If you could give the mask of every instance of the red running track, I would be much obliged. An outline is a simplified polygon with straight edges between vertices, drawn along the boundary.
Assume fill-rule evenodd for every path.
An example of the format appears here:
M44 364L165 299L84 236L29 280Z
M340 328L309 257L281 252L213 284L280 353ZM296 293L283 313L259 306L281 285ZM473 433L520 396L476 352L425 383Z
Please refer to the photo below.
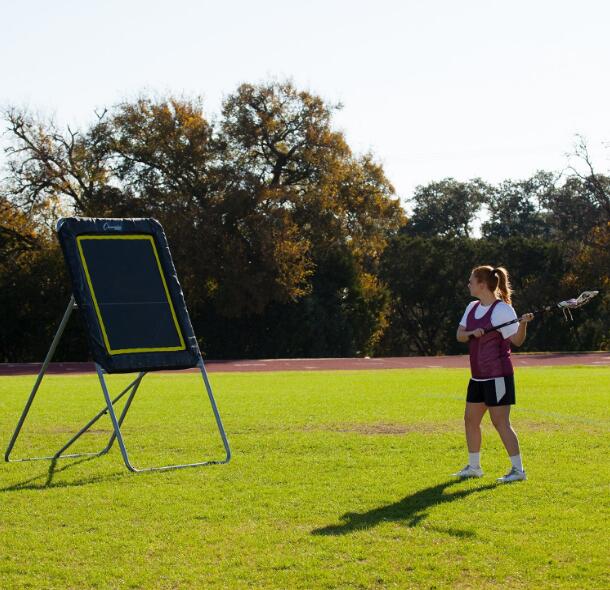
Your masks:
M468 368L468 356L462 355L453 356L415 357L355 358L264 359L256 360L206 361L207 372L249 372L282 371L337 370L405 369L410 368ZM532 353L512 354L515 367L529 367L571 365L610 366L610 352L591 352L589 353ZM48 374L78 374L95 372L94 364L90 362L78 363L50 363ZM33 375L39 373L41 363L30 363L14 364L0 364L0 376L17 375ZM189 369L190 372L198 369Z

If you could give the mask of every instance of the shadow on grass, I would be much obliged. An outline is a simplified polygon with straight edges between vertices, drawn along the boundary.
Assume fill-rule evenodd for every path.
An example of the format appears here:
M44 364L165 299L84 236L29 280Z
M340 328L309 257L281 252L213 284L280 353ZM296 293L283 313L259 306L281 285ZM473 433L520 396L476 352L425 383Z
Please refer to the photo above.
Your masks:
M61 468L57 468L58 459L51 459L47 474L40 474L18 483L0 489L0 493L10 492L14 492L22 490L44 490L52 488L75 487L92 484L126 476L125 472L96 476L69 481L55 482L53 481L56 474L65 471L82 463L95 459L99 459L99 457L91 456L72 461L70 463L64 464ZM67 461L63 458L62 462Z
M489 484L473 488L461 489L447 494L446 489L460 482L460 480L453 479L437 485L425 488L394 503L376 508L363 513L348 512L341 517L342 523L312 530L312 535L333 535L338 536L373 527L382 523L393 521L397 522L404 521L408 527L415 527L428 515L427 510L435 506L464 498L472 494L496 488L497 484ZM435 530L459 537L473 537L474 532L455 529L440 529Z

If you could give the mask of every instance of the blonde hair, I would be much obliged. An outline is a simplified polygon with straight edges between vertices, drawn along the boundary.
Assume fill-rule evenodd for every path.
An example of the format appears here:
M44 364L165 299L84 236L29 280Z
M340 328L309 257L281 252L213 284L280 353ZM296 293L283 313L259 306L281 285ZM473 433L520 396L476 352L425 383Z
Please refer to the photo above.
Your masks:
M511 299L512 290L509 278L508 271L503 267L494 267L487 265L479 266L473 269L472 273L477 280L486 284L490 291L501 298L506 303L510 305L512 300Z

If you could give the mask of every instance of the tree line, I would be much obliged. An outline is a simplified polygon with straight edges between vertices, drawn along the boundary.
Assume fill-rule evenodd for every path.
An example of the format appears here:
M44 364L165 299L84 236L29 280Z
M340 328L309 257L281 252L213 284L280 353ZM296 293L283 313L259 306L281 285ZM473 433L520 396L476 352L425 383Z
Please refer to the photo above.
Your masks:
M383 169L372 153L354 154L342 133L333 127L333 114L339 107L287 83L243 84L225 98L218 117L207 117L201 99L145 96L104 109L86 129L65 128L15 107L6 110L6 169L0 188L0 361L39 361L45 353L69 297L69 283L53 228L58 217L68 215L103 217L155 217L164 225L202 351L210 358L439 354L462 352L453 334L468 299L466 284L471 267L484 263L506 266L512 274L517 312L523 312L587 289L600 288L602 295L567 325L560 315L550 315L531 326L527 350L607 349L610 345L610 238L610 178L593 170L584 142L577 147L585 172L539 173L528 179L491 184L479 179L463 182L449 178L418 187L410 199L410 215L405 211ZM57 357L82 360L87 356L82 325L72 322Z

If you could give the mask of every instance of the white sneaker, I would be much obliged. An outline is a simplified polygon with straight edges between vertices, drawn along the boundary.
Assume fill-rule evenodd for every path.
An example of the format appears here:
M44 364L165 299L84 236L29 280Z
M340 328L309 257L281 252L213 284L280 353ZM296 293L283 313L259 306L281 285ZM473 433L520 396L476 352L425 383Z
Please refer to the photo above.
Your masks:
M481 467L473 467L468 465L461 470L453 475L454 477L465 478L478 478L483 476L483 472Z
M510 471L505 475L497 479L497 482L502 483L508 483L517 481L526 480L527 479L526 474L524 470L520 470L516 467L512 467Z

